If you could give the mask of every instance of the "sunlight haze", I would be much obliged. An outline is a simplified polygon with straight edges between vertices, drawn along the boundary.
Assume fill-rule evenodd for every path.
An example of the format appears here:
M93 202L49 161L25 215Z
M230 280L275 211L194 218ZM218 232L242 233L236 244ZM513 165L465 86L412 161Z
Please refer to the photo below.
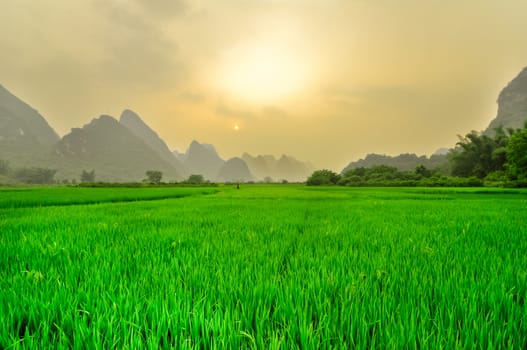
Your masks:
M407 153L430 154L440 147L453 147L459 134L485 129L496 114L496 100L501 89L527 65L527 2L520 0L493 1L347 0L318 1L278 0L195 0L156 1L138 0L37 1L3 0L0 13L0 83L39 111L61 136L103 114L118 116L126 107L134 110L173 148L183 152L192 140L213 144L222 157L229 158L248 152L252 154L287 154L312 163L318 168L326 167L339 171L348 163L371 153L392 154Z

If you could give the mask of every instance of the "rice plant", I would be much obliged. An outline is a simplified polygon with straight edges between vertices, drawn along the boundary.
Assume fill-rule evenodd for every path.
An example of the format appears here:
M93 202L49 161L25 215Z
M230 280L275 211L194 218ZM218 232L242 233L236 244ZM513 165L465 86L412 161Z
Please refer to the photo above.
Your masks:
M239 190L227 186L183 196L176 196L177 189L161 189L178 198L169 198L152 189L126 189L126 196L111 189L67 189L67 196L84 198L84 202L65 199L56 188L39 188L30 203L25 191L0 195L0 348L93 348L256 348L260 349L407 348L523 348L527 343L527 191L517 190L307 188L303 186L268 186L244 186ZM8 205L17 201L17 193L21 194L20 205ZM150 200L126 201L138 197Z

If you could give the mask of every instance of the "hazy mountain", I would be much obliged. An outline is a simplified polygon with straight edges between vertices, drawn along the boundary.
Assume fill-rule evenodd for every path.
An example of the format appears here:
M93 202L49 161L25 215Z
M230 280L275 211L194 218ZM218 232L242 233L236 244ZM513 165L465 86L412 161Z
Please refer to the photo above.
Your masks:
M185 155L184 163L190 174L202 174L207 180L215 181L221 167L224 165L225 161L221 159L212 145L202 144L196 141L192 141Z
M11 93L0 84L0 159L6 159L18 165L27 165L32 163L33 161L42 159L51 148L53 144L59 140L57 133L52 129L44 118L34 109Z
M423 165L430 169L439 168L445 166L448 162L446 154L438 155L440 154L435 154L430 157L424 156L418 156L415 154L401 154L397 156L391 156L376 154L369 154L363 159L359 159L358 161L350 162L342 171L343 173L348 170L363 167L368 168L380 165L392 166L397 168L402 171L409 170L414 170L419 165Z
M188 173L180 160L175 157L166 144L158 135L155 131L150 128L135 112L127 109L122 112L119 122L128 128L133 133L140 138L162 158L166 162L176 168L179 174L187 177Z
M276 164L276 159L271 155L259 155L255 157L252 156L247 153L242 154L242 158L249 168L251 172L257 179L261 180L268 176L270 177L273 172L274 165Z
M171 152L173 153L173 154L180 162L184 163L186 159L186 153L182 153L176 150L175 150Z
M484 133L492 133L496 127L502 126L506 129L511 128L523 128L524 124L527 119L527 67L521 71L519 75L510 82L501 92L498 99L498 112L496 117L490 124Z
M236 157L228 160L222 165L215 180L222 182L245 182L253 180L253 177L247 165L241 158Z
M314 169L309 163L302 162L290 156L283 155L277 160L273 155L259 155L254 157L247 153L243 153L242 158L247 164L251 172L256 178L258 180L262 180L266 177L270 177L275 181L280 181L284 179L290 181L305 181L307 177L311 174Z
M306 163L299 161L293 157L285 155L282 155L278 161L276 162L274 170L276 179L286 179L289 181L305 181L314 170L312 166Z
M55 148L55 154L58 159L60 172L57 174L57 178L78 178L80 172L84 169L88 170L95 169L96 181L140 181L145 178L145 171L150 170L159 170L163 172L163 180L168 181L182 178L173 165L165 160L139 137L129 129L112 117L104 115L99 118L93 120L82 128L75 128L58 143Z
M443 147L442 148L438 148L432 155L447 155L450 150L449 148Z

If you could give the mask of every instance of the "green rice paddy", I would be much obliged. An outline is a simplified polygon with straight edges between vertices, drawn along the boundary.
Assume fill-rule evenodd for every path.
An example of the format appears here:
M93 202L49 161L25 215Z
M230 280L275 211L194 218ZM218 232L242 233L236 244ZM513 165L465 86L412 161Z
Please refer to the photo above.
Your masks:
M240 190L227 186L211 188L41 188L0 190L0 349L34 348L113 349L131 348L266 349L319 349L526 348L527 337L527 191L495 189L425 189L325 188L298 186L243 185Z

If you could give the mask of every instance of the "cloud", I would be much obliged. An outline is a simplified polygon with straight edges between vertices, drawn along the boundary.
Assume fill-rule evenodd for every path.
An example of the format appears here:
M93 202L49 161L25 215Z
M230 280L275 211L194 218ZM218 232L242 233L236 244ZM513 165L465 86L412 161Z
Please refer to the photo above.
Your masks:
M172 85L184 78L187 72L183 64L178 58L178 47L175 41L163 32L160 24L144 15L144 11L140 11L132 6L128 6L123 2L115 3L99 0L94 0L98 12L103 14L105 19L104 30L99 41L104 48L104 56L100 63L101 75L105 75L115 81L135 85L146 85L158 88L161 86ZM166 5L172 1L162 1L160 8L166 7L168 13L179 13L181 5ZM153 12L152 5L142 0L134 0ZM173 3L180 4L180 0Z
M245 110L238 109L234 109L226 105L222 104L221 104L216 108L216 112L221 115L228 117L240 119L247 119L253 117L254 115L253 113Z
M164 19L183 15L188 14L189 8L185 1L179 0L135 0L140 6L150 14L158 18Z
M189 91L184 91L178 95L178 98L185 101L197 104L204 102L206 100L206 96L204 94L196 93Z
M262 109L262 114L267 117L283 118L288 117L288 115L287 111L275 106L267 106L263 108Z
M240 119L263 119L276 118L283 119L289 117L288 112L276 106L266 106L258 110L251 110L236 108L232 108L232 107L222 103L217 106L216 110L217 114L227 117L231 118Z

